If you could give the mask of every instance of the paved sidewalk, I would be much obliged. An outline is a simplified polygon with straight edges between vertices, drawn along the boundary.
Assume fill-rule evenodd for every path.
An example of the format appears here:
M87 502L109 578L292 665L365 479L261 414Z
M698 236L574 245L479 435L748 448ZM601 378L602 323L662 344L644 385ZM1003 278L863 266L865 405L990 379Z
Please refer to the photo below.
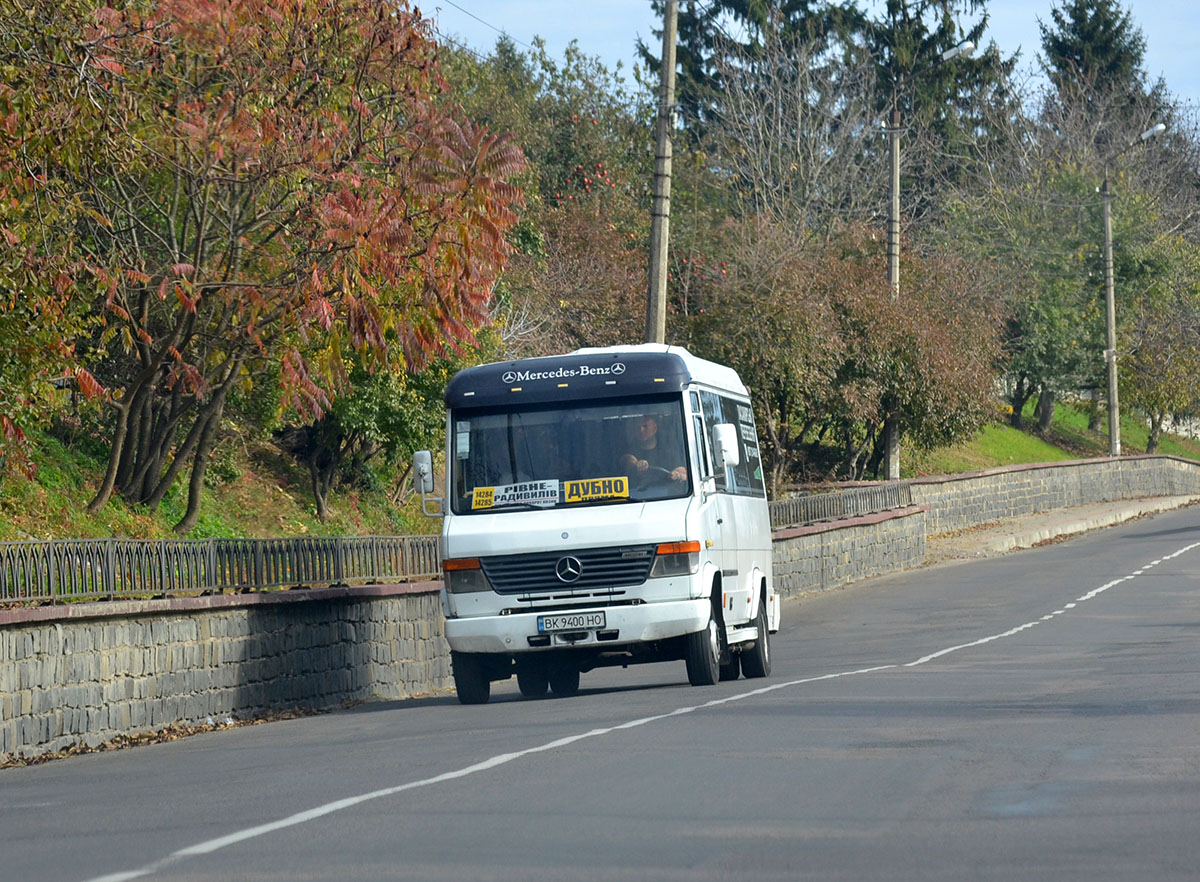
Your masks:
M1159 512L1199 503L1200 496L1168 496L1111 502L1022 516L947 534L927 537L925 567L984 558L1117 524Z

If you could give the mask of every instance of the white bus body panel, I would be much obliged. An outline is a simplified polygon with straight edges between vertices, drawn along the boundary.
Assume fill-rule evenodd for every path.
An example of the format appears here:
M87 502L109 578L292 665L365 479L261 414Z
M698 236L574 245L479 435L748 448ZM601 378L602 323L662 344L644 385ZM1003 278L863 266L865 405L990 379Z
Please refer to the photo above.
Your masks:
M684 498L533 510L504 510L493 513L452 514L447 503L442 536L442 552L445 559L482 558L561 551L564 555L584 549L694 541L700 544L700 566L694 575L646 579L642 584L618 589L624 601L637 600L635 605L596 604L593 608L605 612L607 629L620 631L619 644L660 641L702 631L707 625L715 576L720 576L722 610L727 629L752 624L765 598L768 627L773 633L779 626L779 598L773 587L770 517L765 497L706 490L694 452L700 449L689 404L690 392L714 392L750 407L749 394L733 370L698 358L677 347L648 344L610 349L582 349L569 355L621 354L629 352L671 353L683 359L692 381L682 392L692 494ZM548 646L530 646L529 636L538 635L537 616L545 611L539 604L491 590L449 594L444 589L445 635L454 652L519 654L599 647L595 632L563 642L554 634ZM590 592L554 589L554 602L586 604ZM447 425L447 462L455 454ZM453 491L447 474L446 503ZM748 432L757 451L752 424Z

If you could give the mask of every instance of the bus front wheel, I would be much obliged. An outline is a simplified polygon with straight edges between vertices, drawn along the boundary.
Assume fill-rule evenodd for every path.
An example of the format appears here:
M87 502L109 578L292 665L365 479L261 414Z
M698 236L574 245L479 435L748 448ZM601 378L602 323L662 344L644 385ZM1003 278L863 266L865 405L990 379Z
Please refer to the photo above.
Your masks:
M488 702L490 695L490 677L483 657L477 654L456 652L452 650L451 657L452 667L458 700L463 704L482 704Z
M718 682L720 671L721 639L721 625L714 608L710 603L710 615L707 625L703 630L687 635L685 639L685 658L689 682L694 686L712 685Z

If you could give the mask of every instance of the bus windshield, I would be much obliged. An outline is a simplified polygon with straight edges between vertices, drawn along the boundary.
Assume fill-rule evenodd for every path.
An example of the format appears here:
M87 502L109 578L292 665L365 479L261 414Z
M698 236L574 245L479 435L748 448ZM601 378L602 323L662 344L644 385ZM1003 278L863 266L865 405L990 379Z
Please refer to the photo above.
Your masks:
M451 418L450 443L452 509L455 514L490 513L506 510L538 509L668 499L688 496L691 492L681 395L657 398L611 399L598 403L574 402L505 410L455 411Z

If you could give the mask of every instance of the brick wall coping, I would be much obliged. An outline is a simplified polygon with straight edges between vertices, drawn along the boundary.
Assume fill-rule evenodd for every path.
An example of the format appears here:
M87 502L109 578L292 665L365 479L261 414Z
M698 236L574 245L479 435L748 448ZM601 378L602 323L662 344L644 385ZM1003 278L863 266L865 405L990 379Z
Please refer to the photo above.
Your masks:
M229 595L211 595L140 600L122 600L64 604L26 608L0 609L0 626L28 623L138 616L178 612L189 612L325 600L384 597L439 592L443 583L439 581L414 582L297 589Z
M773 531L771 540L779 541L854 527L875 525L889 520L909 517L929 511L929 505L915 505L909 507L809 525L785 528Z
M948 483L998 475L1063 467L1078 467L1104 463L1141 461L1148 460L1173 460L1190 466L1200 466L1200 462L1173 455L1161 454L1137 454L1114 459L1109 457L1028 464L1021 464L947 475L917 476L906 481L911 484L929 484Z

